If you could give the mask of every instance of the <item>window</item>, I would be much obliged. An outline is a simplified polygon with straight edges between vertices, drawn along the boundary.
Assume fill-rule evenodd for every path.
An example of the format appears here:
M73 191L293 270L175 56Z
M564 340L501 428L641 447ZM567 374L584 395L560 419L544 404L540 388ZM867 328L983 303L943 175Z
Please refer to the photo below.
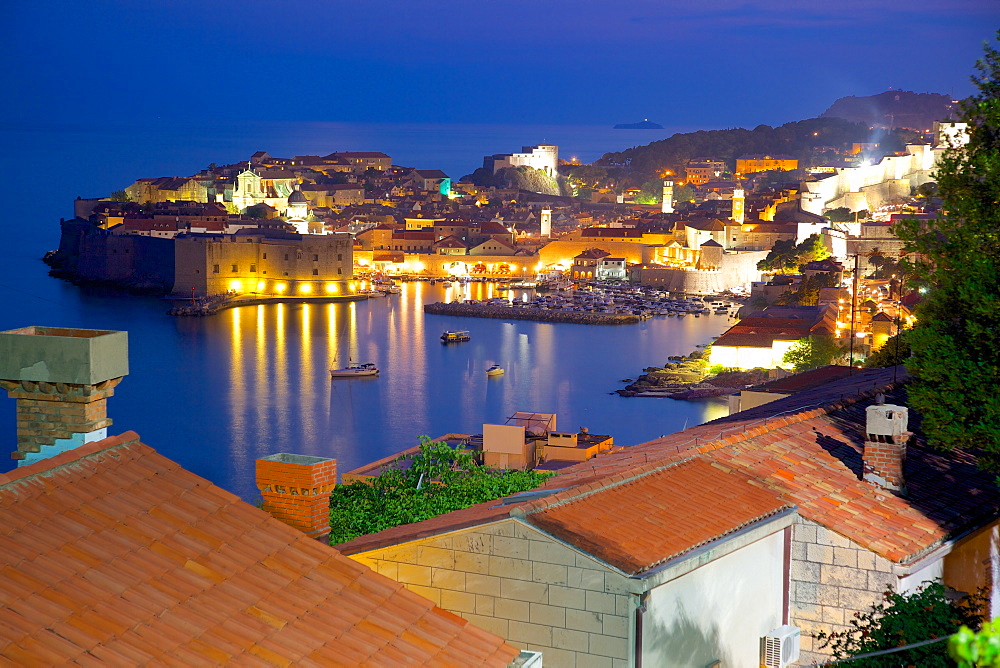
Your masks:
M262 259L267 259L267 254L265 253L262 254Z
M337 260L340 261L344 260L343 259L343 255L342 254L338 254L337 256Z
M255 273L256 271L256 266L255 264L251 264L249 270L251 273Z
M342 274L343 273L342 268L338 268L337 271L338 274Z
M219 273L220 271L220 265L216 264L214 265L213 266L213 273Z
M284 260L287 261L289 260L289 255L286 253L284 256Z
M312 275L317 276L319 275L318 269L314 268L312 271Z
M319 261L319 256L318 254L314 254L313 257L313 261L315 262Z
M231 270L234 273L238 272L238 266L237 264L233 264Z

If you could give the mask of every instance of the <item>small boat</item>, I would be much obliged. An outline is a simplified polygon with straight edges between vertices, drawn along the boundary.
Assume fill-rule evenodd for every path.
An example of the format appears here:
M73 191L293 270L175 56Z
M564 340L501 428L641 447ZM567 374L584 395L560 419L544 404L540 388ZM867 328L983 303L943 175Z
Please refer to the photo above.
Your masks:
M499 364L495 364L489 368L486 372L487 376L500 376L504 374L504 370Z
M360 377L363 376L377 376L379 372L378 368L372 363L351 363L346 367L339 369L331 369L330 373L332 378Z
M449 330L444 332L441 336L442 343L466 342L470 340L471 338L468 330L457 330L453 331Z

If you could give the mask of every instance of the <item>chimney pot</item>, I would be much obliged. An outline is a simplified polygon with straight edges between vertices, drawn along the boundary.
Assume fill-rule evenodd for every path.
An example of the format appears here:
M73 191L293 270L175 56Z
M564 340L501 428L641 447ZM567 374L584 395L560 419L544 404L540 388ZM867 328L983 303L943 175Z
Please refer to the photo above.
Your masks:
M907 430L908 422L908 408L901 406L879 403L866 407L866 440L863 453L863 479L882 488L896 492L905 493L905 484L903 474L903 464L906 454L906 443L912 434Z
M114 388L128 372L127 333L122 331L97 330L32 326L0 332L0 385L17 403L18 450L11 454L22 466L106 437L111 422L106 413L106 401L114 392Z
M330 534L329 513L329 496L336 484L336 459L286 453L278 453L256 460L256 483L263 497L263 509L276 518L318 540L326 542Z

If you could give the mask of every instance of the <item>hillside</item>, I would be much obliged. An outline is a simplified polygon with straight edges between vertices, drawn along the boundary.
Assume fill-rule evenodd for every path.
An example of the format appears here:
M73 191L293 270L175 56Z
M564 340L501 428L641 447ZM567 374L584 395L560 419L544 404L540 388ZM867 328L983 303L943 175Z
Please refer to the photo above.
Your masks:
M824 118L839 118L876 127L891 128L907 128L921 132L931 129L934 121L948 119L954 109L951 98L946 95L931 93L920 93L898 90L891 90L875 95L860 97L851 96L838 99L819 117Z
M619 170L626 181L640 183L667 169L679 174L688 160L698 157L710 157L725 160L733 169L737 157L744 154L786 154L803 161L824 155L830 147L843 148L855 142L879 142L881 154L890 154L903 148L906 142L916 140L916 135L908 130L872 131L867 124L855 123L838 118L815 118L787 123L775 128L763 124L751 130L740 128L675 134L669 138L618 152L604 154L594 165Z

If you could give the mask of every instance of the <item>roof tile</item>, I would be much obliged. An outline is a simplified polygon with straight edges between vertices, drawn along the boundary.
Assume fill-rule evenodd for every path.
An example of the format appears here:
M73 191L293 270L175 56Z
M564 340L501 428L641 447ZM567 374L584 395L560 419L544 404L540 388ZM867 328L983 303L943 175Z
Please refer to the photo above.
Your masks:
M457 647L475 652L470 661L477 664L506 665L518 652L493 634L472 633L473 627L377 574L262 513L156 453L131 433L88 445L0 476L0 506L6 517L0 540L0 630L8 642L0 642L0 658L23 664L80 662L189 664L201 661L294 664L311 656L362 657L376 663L447 661ZM418 629L419 645L409 645L400 629ZM330 626L314 624L315 619L340 620Z

